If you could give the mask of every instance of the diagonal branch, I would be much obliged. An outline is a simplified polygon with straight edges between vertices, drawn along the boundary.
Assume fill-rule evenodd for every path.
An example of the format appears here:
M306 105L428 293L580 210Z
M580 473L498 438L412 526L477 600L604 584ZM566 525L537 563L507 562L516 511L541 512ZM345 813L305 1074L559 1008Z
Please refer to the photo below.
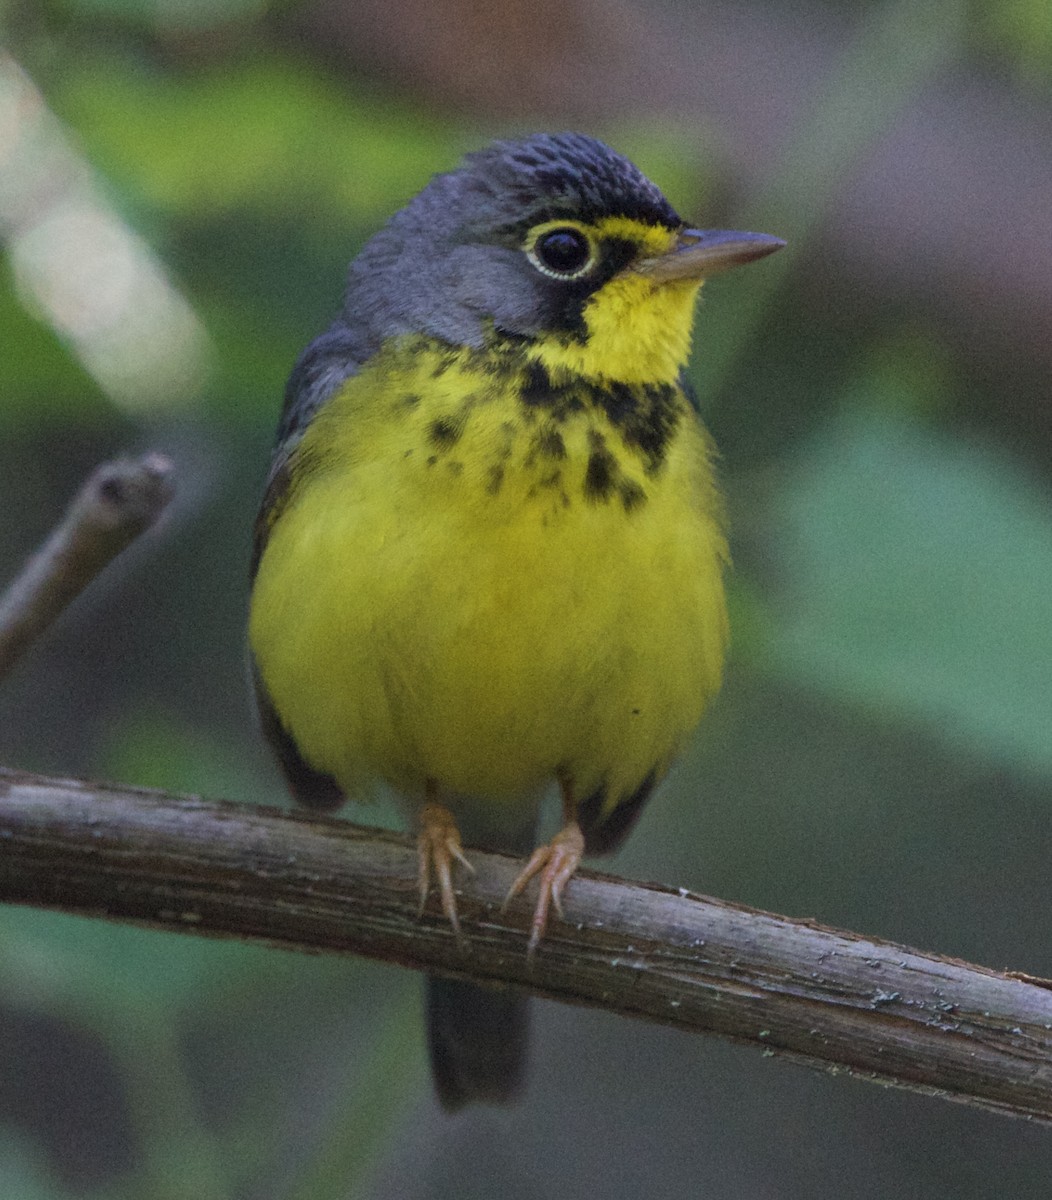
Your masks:
M118 460L99 466L86 481L59 524L0 599L0 678L6 675L29 646L121 551L155 522L173 497L172 464L163 455L152 453L136 461Z
M565 921L554 921L533 960L525 955L531 907L523 898L502 915L500 904L519 864L507 856L472 852L476 872L459 903L470 951L461 951L446 921L432 911L417 918L415 847L407 837L292 812L0 770L0 899L193 934L260 940L290 949L350 953L483 982L511 984L541 995L692 1030L714 1032L809 1064L1052 1123L1052 982L1003 973L851 933L736 906L685 892L583 872L569 886Z

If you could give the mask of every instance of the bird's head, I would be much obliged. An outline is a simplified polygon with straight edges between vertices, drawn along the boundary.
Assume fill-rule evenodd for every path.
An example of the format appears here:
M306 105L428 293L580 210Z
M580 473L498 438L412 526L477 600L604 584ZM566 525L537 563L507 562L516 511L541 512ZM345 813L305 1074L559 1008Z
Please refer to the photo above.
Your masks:
M567 133L500 142L468 156L458 170L436 177L368 243L351 267L344 319L368 331L373 346L395 335L424 333L456 345L482 346L492 334L521 341L528 357L542 362L555 379L564 372L633 384L675 380L688 355L695 297L706 276L767 255L785 243L765 234L689 229L656 186L628 160L589 136Z

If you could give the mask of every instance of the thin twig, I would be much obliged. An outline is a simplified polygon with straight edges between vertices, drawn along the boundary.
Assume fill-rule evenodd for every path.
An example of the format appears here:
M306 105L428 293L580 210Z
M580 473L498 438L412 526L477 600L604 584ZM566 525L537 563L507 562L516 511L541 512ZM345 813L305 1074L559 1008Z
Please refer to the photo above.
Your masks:
M51 535L0 599L0 680L5 676L29 646L118 554L155 522L174 495L171 461L159 454L150 454L136 461L120 460L101 465L90 476Z
M697 1031L714 1032L808 1064L1052 1123L1052 983L991 970L881 941L665 888L582 872L569 886L564 920L554 921L533 959L526 952L532 902L520 897L502 914L501 901L519 865L510 857L471 851L476 874L467 878L459 905L468 947L465 951L434 904L418 919L416 849L407 837L294 813L0 770L0 899L202 935L260 940L291 949L357 954L477 981L512 985L549 997Z

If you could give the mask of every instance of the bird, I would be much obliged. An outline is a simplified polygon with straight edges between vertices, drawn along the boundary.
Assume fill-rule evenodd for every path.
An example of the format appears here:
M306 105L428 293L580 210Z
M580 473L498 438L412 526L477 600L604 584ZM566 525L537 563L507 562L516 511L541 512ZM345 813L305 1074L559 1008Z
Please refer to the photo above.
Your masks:
M367 242L350 265L342 308L329 328L309 345L290 374L254 538L249 643L260 721L296 802L329 811L385 782L403 797L416 830L422 912L434 885L453 936L463 938L455 885L469 880L471 845L529 855L508 896L538 887L527 952L537 954L582 857L618 848L720 688L729 631L723 585L729 550L712 444L685 373L698 291L706 277L764 257L786 244L770 234L691 228L635 164L590 135L570 132L497 140L434 177ZM522 1088L527 1038L525 997L435 976L427 981L428 1035L435 1088L445 1109L513 1100ZM562 824L553 838L535 846L539 797L554 784L561 795Z

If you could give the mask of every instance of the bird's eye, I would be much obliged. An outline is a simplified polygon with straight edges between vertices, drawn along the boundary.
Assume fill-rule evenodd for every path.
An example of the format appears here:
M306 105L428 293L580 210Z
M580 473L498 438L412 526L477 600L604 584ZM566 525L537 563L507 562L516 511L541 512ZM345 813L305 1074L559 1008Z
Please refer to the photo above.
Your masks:
M592 266L594 259L592 244L584 232L572 226L560 226L547 230L538 237L528 253L535 266L547 275L566 280L580 277Z

